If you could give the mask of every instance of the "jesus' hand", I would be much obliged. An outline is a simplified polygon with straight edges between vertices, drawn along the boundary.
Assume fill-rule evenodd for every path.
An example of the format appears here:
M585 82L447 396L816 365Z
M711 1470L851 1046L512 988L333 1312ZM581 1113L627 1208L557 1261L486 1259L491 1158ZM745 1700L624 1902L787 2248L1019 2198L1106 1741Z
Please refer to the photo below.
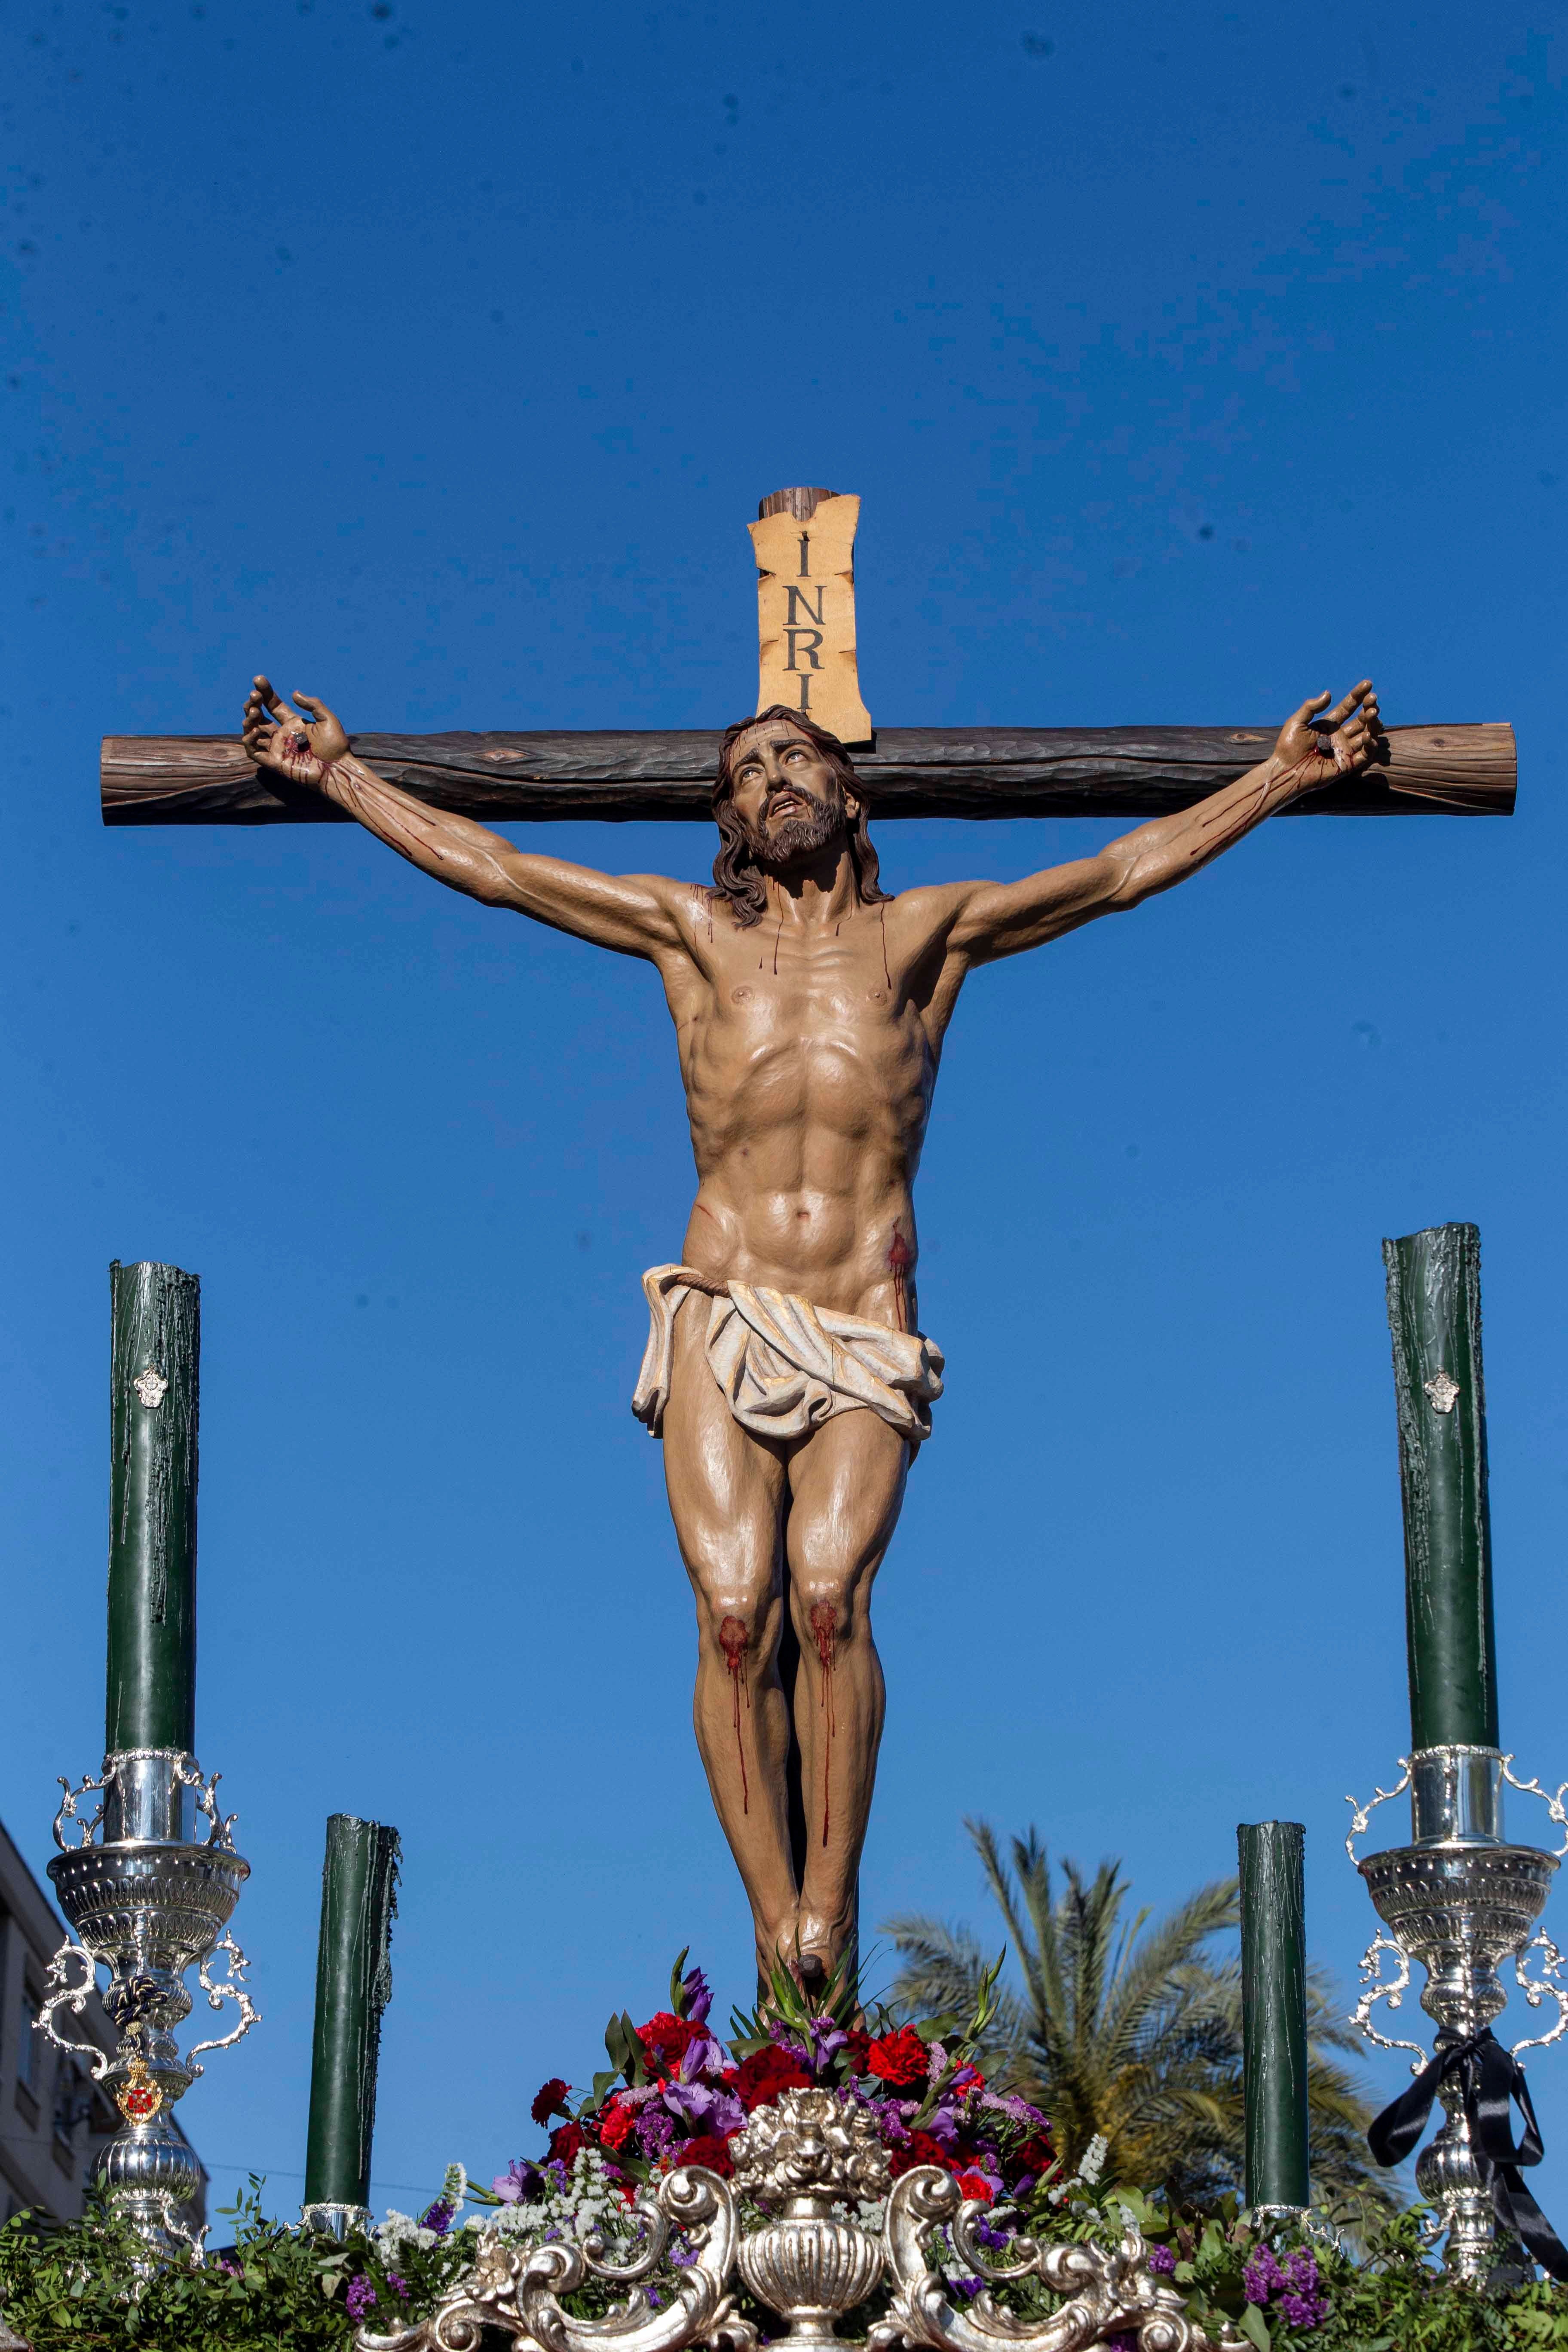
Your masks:
M245 707L241 742L247 757L259 767L269 769L300 785L321 791L332 764L345 755L350 746L339 719L316 698L296 692L291 699L313 716L309 723L290 711L264 676L257 676Z
M1291 772L1300 793L1363 770L1373 754L1382 732L1375 690L1370 679L1363 679L1331 710L1324 711L1331 698L1325 692L1309 699L1290 718L1278 739L1273 759Z

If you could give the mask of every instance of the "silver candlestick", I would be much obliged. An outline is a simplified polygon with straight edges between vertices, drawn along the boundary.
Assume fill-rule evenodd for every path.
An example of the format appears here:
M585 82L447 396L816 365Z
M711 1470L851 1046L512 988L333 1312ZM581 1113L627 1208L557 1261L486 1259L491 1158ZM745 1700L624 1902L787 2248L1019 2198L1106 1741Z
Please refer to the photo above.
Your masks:
M1386 1931L1374 1936L1360 1965L1363 1990L1352 2019L1376 2045L1415 2053L1412 2074L1424 2072L1431 2054L1415 2041L1384 2036L1370 2021L1378 2001L1397 2011L1417 1959L1427 1976L1420 2004L1440 2028L1444 2047L1488 2030L1508 2003L1499 1969L1511 1958L1516 1982L1531 2009L1551 1997L1558 2015L1549 2032L1516 2042L1512 2053L1555 2041L1568 2027L1568 1987L1559 1980L1562 1955L1538 1923L1562 1855L1568 1851L1568 1782L1554 1796L1511 1773L1512 1756L1492 1747L1457 1745L1432 1746L1402 1760L1402 1778L1355 1811L1346 1843ZM1451 2274L1473 2281L1485 2277L1507 2252L1493 2197L1493 2162L1475 2145L1459 2068L1436 2087L1447 2119L1415 2164L1416 2187L1433 2210L1432 2241L1446 2234L1445 2263ZM1565 1838L1554 1853L1506 1841L1503 1824L1504 1782L1542 1798ZM1413 1843L1360 1858L1354 1848L1376 1807L1409 1790ZM1526 1974L1526 1954L1541 1952L1539 1977Z
M59 1853L47 1865L58 1901L75 1933L54 1957L36 2027L61 2048L84 2056L114 2099L124 2123L100 2157L98 2182L160 2260L200 2250L176 2215L201 2188L200 2164L173 2121L172 2107L202 2072L198 2053L236 2043L258 2019L244 1982L247 1962L226 1927L250 1866L234 1849L231 1817L219 1815L216 1793L220 1774L205 1778L192 1757L170 1748L119 1750L75 1790L62 1778L64 1799L53 1825ZM56 2019L62 2008L80 2016L101 1964L110 1972L102 2003L120 2037L114 2056L62 2034ZM194 1966L213 2011L233 2000L239 2014L232 2031L179 2053L174 2033L194 2007L184 1976ZM78 1813L78 1801L93 1790L101 1798L90 1818ZM216 1953L225 1954L226 1974L215 1980L210 1971ZM205 1837L196 1836L197 1815L208 1824Z

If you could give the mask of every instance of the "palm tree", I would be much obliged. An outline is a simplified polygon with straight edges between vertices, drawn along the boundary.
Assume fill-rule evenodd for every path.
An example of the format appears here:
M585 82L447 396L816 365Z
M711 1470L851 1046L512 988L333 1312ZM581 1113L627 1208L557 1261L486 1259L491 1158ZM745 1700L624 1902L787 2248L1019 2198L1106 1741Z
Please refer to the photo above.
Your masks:
M1200 2204L1241 2183L1244 2153L1240 1962L1209 1958L1205 1947L1238 1924L1237 1881L1214 1881L1152 1926L1148 1907L1123 1920L1128 1887L1117 1861L1103 1862L1089 1884L1072 1861L1063 1861L1059 1894L1037 1832L1013 1841L1010 1872L988 1823L965 1822L1001 1912L1023 1982L1022 1994L1004 1988L980 2061L1047 2112L1066 2170L1075 2169L1097 2134L1108 2142L1104 2179ZM1308 1970L1310 2147L1313 2196L1322 2202L1352 2196L1388 2210L1396 2202L1391 2176L1373 2165L1363 2138L1371 2113L1348 2070L1329 2053L1356 2046L1353 2032L1334 2014L1331 1984L1320 1969ZM903 1963L891 1997L914 2015L971 2010L991 1958L971 1929L907 1914L884 1926Z

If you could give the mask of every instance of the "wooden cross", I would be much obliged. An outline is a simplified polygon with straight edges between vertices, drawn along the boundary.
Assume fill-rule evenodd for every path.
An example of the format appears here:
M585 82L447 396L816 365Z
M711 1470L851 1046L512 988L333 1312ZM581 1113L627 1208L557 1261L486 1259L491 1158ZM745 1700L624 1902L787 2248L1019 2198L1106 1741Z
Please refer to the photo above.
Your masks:
M1236 779L1268 753L1277 727L873 729L857 678L852 552L859 499L817 488L789 488L763 500L752 535L758 571L760 702L805 709L851 746L878 824L891 817L1155 816L1186 806ZM354 751L382 775L428 803L492 823L588 818L608 821L709 821L720 733L718 731L363 733L352 738ZM284 802L244 757L237 737L110 737L102 740L101 798L106 824L246 824L352 821L331 802L314 793ZM1517 761L1510 724L1415 724L1388 730L1374 765L1304 797L1283 813L1511 814Z

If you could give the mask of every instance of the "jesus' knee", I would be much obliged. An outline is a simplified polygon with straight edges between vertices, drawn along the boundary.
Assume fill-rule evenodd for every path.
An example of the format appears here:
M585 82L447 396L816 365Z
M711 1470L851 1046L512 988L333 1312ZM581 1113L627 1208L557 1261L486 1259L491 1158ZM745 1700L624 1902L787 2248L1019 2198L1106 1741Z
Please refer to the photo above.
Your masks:
M704 1646L732 1673L742 1660L753 1669L768 1667L776 1654L782 1626L782 1600L773 1577L739 1578L731 1573L711 1579L693 1578L697 1590L700 1635Z
M791 1576L791 1603L796 1635L804 1651L813 1647L826 1664L858 1635L866 1633L866 1584L863 1579L821 1570L803 1573L797 1570Z

